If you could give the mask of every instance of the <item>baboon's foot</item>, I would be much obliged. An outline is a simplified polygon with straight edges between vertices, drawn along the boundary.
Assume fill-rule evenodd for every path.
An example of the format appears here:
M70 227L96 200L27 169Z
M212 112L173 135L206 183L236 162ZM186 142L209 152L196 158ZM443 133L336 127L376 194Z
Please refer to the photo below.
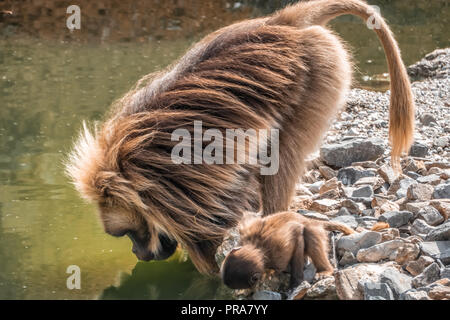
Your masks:
M317 281L333 276L334 270L327 270L325 271L319 272L315 275L314 279Z

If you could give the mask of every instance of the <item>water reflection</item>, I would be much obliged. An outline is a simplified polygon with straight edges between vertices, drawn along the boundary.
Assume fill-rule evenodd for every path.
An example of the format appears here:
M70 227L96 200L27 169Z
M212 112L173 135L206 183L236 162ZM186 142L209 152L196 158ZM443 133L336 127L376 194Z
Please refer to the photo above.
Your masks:
M202 276L197 272L189 259L187 259L183 253L177 252L174 257L166 261L145 263L146 262L138 262L130 274L122 273L119 278L119 284L116 286L111 286L105 289L99 297L99 299L228 299L231 297L230 290L222 286L219 279Z

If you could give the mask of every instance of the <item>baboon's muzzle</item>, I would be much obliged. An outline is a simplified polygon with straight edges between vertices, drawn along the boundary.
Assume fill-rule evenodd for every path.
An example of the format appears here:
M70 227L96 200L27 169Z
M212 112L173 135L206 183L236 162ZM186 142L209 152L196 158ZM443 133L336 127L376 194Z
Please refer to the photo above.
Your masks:
M177 241L170 239L167 235L163 234L158 235L160 243L160 250L157 252L153 252L148 249L148 240L144 241L135 237L132 233L127 233L128 237L130 238L133 243L132 251L136 256L140 260L144 261L157 260L163 260L169 258L176 250L178 244Z

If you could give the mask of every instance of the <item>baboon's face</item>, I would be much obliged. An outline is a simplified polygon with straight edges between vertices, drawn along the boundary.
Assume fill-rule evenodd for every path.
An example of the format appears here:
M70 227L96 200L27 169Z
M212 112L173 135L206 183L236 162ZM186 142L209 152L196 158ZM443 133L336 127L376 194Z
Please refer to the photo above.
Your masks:
M251 255L243 254L240 249L233 249L224 261L221 270L222 279L225 285L232 289L248 289L255 286L261 278L264 271L263 266L255 259Z
M139 260L147 261L154 260L163 260L168 258L176 251L177 245L177 241L172 239L170 236L163 232L158 230L143 218L139 212L128 209L123 209L119 207L106 204L100 204L100 216L106 233L116 237L128 236L132 242L132 251Z

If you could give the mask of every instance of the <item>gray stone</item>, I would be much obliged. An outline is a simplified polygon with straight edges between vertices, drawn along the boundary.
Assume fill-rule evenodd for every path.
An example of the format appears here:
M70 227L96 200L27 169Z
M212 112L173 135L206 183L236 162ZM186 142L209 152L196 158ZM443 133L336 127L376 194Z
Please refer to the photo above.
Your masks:
M281 300L281 294L276 292L265 290L261 291L258 291L253 294L252 299L255 300Z
M373 197L374 194L372 186L367 185L360 188L354 190L352 194L352 197L365 198L369 198ZM372 199L368 200L371 201L371 200Z
M363 229L368 229L372 228L372 226L378 222L378 218L371 216L360 216L356 218L358 223L358 227L365 228Z
M392 167L387 165L382 165L377 171L380 176L384 179L386 183L391 184L395 181L396 177L396 175Z
M309 185L307 185L308 190L312 193L318 193L320 189L320 188L324 183L324 181L318 181Z
M428 296L427 292L425 291L417 291L416 289L412 289L405 292L400 295L399 300L431 300Z
M434 189L431 185L418 183L419 184L412 184L408 187L407 192L407 196L409 200L416 200L421 201L430 200L432 196Z
M428 233L425 239L427 241L443 241L450 240L450 221L447 221L447 222L435 228Z
M417 182L424 184L433 185L437 185L439 184L441 180L440 175L434 174L429 174L431 175L423 176L417 178Z
M442 278L426 286L418 288L418 290L421 290L427 292L430 299L435 300L450 300L450 279L446 278Z
M376 169L380 166L374 161L365 161L361 162L356 162L352 163L352 166L360 166L366 168L372 168Z
M448 184L442 184L435 187L433 194L433 198L436 199L443 199L450 198L450 183L446 183Z
M426 206L419 210L419 216L423 218L426 222L427 223L432 226L436 226L444 221L444 217L441 215L437 209L431 206Z
M445 265L450 264L450 241L427 241L419 244L421 250L423 254L431 257L435 259L440 259Z
M408 223L413 216L412 212L406 211L388 211L390 212L386 212L379 217L379 221L386 222L388 223L390 227L397 228L404 225Z
M442 278L446 278L450 279L450 267L446 267L442 269L441 272L440 277Z
M430 205L437 209L446 220L448 220L448 217L450 217L450 201L449 201L445 199L440 199L442 200L433 200L429 202Z
M303 281L299 286L295 288L290 292L288 294L287 300L299 300L303 298L306 294L309 288L311 288L311 286L307 281Z
M354 255L362 248L367 248L372 246L380 242L381 238L381 234L374 231L370 231L364 230L359 233L350 234L352 235L343 236L338 240L337 245L336 244L338 251L342 256L345 251L351 251Z
M342 216L351 215L351 214L347 208L345 207L341 207L338 212L337 215L338 216Z
M374 194L377 195L384 195L386 194L389 187L389 184L385 182L384 184L379 187L374 189Z
M363 216L373 216L374 214L374 209L366 209L362 211L361 214Z
M322 212L322 213L327 212L334 210L335 210L339 207L340 203L339 201L332 199L317 199L319 200L314 200L310 207L310 210Z
M372 170L366 170L361 168L355 167L346 167L348 168L343 168L339 170L337 176L338 180L342 182L345 185L351 185L353 184L360 179L364 177L371 177L375 176L375 172Z
M429 202L408 202L410 203L406 203L405 206L406 211L409 211L413 213L415 218L417 216L420 210L421 209L429 204L427 203Z
M349 198L349 199L357 203L361 203L365 206L364 209L361 207L362 210L365 210L365 207L370 207L371 206L372 198L353 197L351 197Z
M416 276L422 273L425 268L434 262L434 259L430 257L423 255L416 259L418 260L408 262L405 267L405 268L412 276Z
M435 146L443 148L448 146L449 144L450 146L450 138L445 136L440 136L442 137L437 137L434 142L434 144Z
M429 296L431 300L450 300L450 286L449 286L440 285L435 287L428 292L428 296Z
M419 157L425 157L427 156L429 151L428 147L424 144L418 142L414 142L411 147L409 153L410 156Z
M394 239L394 240L383 242L365 249L360 249L357 253L356 257L359 262L377 262L386 259L393 261L395 261L400 264L416 259L420 252L419 246L413 243L406 242L400 239Z
M361 289L360 282L367 281L379 282L380 274L388 268L390 268L396 263L388 262L383 264L363 263L353 265L344 269L338 270L335 274L335 281L336 289L339 299L344 300L361 300L365 297Z
M306 281L310 283L312 283L316 274L316 270L317 271L314 265L314 264L309 261L305 266L304 269L303 273L304 281Z
M296 190L296 196L305 196L312 197L313 195L311 191L305 186L299 183L300 184L296 184L295 192Z
M440 269L439 265L435 262L425 268L422 273L418 275L412 279L412 286L415 288L423 287L436 281L440 279Z
M394 296L392 291L390 287L385 283L378 283L370 281L365 281L364 284L364 299L366 300L370 300L370 297L381 297L386 300L394 300Z
M413 184L418 184L415 180L404 175L400 175L390 186L388 190L388 195L396 195L397 198L403 198L407 196L407 191L410 185Z
M416 219L413 223L410 230L413 235L421 235L425 234L426 235L436 228L427 224L424 220L420 219Z
M411 158L407 158L402 161L402 163L403 171L406 172L411 171L417 173L422 174L426 173L426 168L423 162L424 161L419 161Z
M409 171L405 173L407 174L406 175L409 177L414 179L415 180L416 180L421 177L421 175L416 173L417 172Z
M394 268L388 268L380 274L380 283L386 283L392 290L395 300L404 292L412 288L411 282L413 278L401 272Z
M385 242L388 241L393 240L400 237L400 234L399 229L395 228L387 228L382 231L378 231L382 233L382 238L381 242Z
M350 213L355 214L361 214L363 210L367 209L366 208L364 204L356 202L350 199L346 199L340 202L341 207L343 207L347 208Z
M337 175L336 171L327 166L319 166L319 171L323 177L327 180L331 179Z
M371 296L366 300L386 300L384 297L378 296Z
M307 299L324 300L335 300L338 298L336 292L335 281L334 277L327 277L317 282L307 291L306 296Z
M329 220L329 217L323 214L318 213L314 211L304 210L305 209L300 209L296 211L306 217L318 220L327 221Z
M420 118L421 125L422 124L426 126L430 126L431 123L437 123L437 121L433 114L429 113L424 113Z
M448 161L429 161L424 163L426 167L427 170L429 170L434 167L440 168L443 169L450 169L450 162Z
M370 176L368 177L364 177L359 179L354 185L355 187L359 187L369 185L373 187L375 189L380 187L385 183L384 180L377 176ZM376 172L374 171L376 170L372 169L374 173Z
M358 262L355 256L352 252L348 251L345 251L343 255L340 261L339 260L339 265L343 266L352 265Z
M429 78L430 79L438 79L447 78L449 72L448 53L450 49L437 49L430 53L425 56L424 58L412 65L407 68L408 75L415 81Z
M338 193L338 185L339 187L338 181L336 177L332 177L334 178L328 180L321 186L318 193L322 195L331 190L336 190Z
M334 218L330 221L342 223L353 229L355 229L358 225L358 223L355 217L351 215L342 215L344 216L339 216L335 218Z
M383 139L353 139L337 144L326 144L320 148L320 155L322 160L328 165L332 167L342 168L343 167L350 166L353 162L357 162L375 160L384 154L385 147Z

